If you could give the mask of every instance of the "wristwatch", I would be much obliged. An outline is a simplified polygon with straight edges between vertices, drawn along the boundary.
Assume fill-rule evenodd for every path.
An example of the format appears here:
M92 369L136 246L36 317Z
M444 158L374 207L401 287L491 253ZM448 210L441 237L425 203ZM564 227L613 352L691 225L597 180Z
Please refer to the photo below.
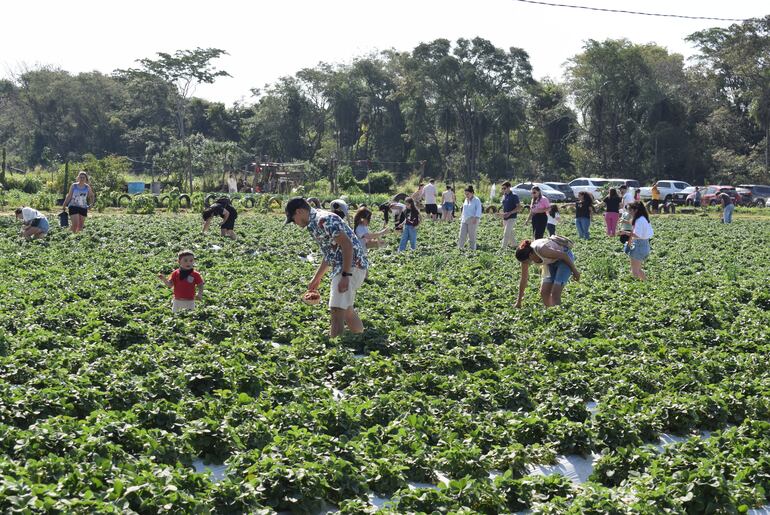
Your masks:
M341 275L343 276L341 277L352 277L353 274L348 272L344 272L344 270Z

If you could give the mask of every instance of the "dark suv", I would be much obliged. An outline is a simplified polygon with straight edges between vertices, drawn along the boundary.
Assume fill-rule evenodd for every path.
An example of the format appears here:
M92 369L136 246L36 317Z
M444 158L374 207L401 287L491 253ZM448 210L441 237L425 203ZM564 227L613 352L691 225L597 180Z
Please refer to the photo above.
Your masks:
M764 185L749 185L743 184L738 187L751 191L748 200L744 194L744 201L758 207L764 207L767 201L770 197L770 186Z

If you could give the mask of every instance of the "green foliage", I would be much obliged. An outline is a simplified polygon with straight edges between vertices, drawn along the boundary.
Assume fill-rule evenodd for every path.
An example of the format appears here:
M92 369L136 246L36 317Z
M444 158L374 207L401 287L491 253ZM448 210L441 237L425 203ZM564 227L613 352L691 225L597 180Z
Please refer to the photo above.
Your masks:
M148 194L141 194L133 196L128 206L127 212L133 214L151 214L155 212L155 202L153 196Z
M305 230L284 226L282 217L248 210L238 217L236 242L200 233L200 215L106 215L89 218L84 232L76 236L53 227L44 245L18 240L18 224L9 216L0 219L0 255L14 257L0 262L0 378L0 463L13 480L2 485L1 511L19 510L31 489L49 510L122 511L159 512L169 503L184 513L274 510L315 513L325 502L347 512L368 512L367 492L388 497L385 513L432 512L645 513L649 506L676 513L728 512L765 503L770 466L767 352L769 296L756 286L756 259L770 259L766 217L740 209L732 226L717 225L718 212L697 216L653 216L657 244L645 265L651 280L641 284L628 278L628 262L615 238L578 241L574 250L583 276L565 287L562 307L545 310L539 305L535 273L521 311L510 307L519 267L512 254L495 251L501 235L499 220L484 216L478 229L482 250L475 256L453 251L457 225L422 223L416 253L401 256L390 246L368 252L373 266L356 300L368 330L330 342L326 311L297 302L315 267L296 257L318 252ZM171 315L170 292L154 276L175 269L177 250L192 247L207 285L204 301L191 314ZM562 475L531 476L532 465L552 463L557 454L599 455L589 482L578 486ZM691 436L701 429L714 431L710 438L695 437L659 452L653 446L662 430ZM227 464L228 473L219 483L190 467L196 458ZM150 195L138 195L128 208L152 207ZM599 401L595 414L585 409L588 398ZM559 231L574 239L574 228L566 223ZM272 196L260 194L259 201L269 210ZM608 266L619 272L613 280L602 272Z
M368 174L366 180L358 183L359 189L370 194L391 193L395 184L395 180L391 172L383 171L381 172L373 172Z

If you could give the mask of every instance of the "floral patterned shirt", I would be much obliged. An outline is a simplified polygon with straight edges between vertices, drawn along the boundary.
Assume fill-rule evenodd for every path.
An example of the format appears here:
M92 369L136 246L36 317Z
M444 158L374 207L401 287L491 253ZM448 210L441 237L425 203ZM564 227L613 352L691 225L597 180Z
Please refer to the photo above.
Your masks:
M324 261L332 267L332 277L342 272L343 260L342 250L337 244L335 240L342 232L350 238L353 248L352 266L364 270L368 270L368 263L362 242L355 235L350 227L338 215L325 211L311 208L309 222L307 229L319 245L324 256Z

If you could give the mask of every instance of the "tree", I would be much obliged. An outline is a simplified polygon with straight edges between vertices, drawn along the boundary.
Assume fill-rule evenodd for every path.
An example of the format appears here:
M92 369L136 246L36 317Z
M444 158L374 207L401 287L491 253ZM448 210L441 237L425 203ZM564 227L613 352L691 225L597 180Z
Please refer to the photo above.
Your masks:
M738 111L749 114L762 130L764 141L764 165L766 174L770 176L770 14L764 18L747 20L739 24L734 24L727 28L714 28L694 33L686 39L697 44L702 54L701 60L717 78L725 101L734 106Z

